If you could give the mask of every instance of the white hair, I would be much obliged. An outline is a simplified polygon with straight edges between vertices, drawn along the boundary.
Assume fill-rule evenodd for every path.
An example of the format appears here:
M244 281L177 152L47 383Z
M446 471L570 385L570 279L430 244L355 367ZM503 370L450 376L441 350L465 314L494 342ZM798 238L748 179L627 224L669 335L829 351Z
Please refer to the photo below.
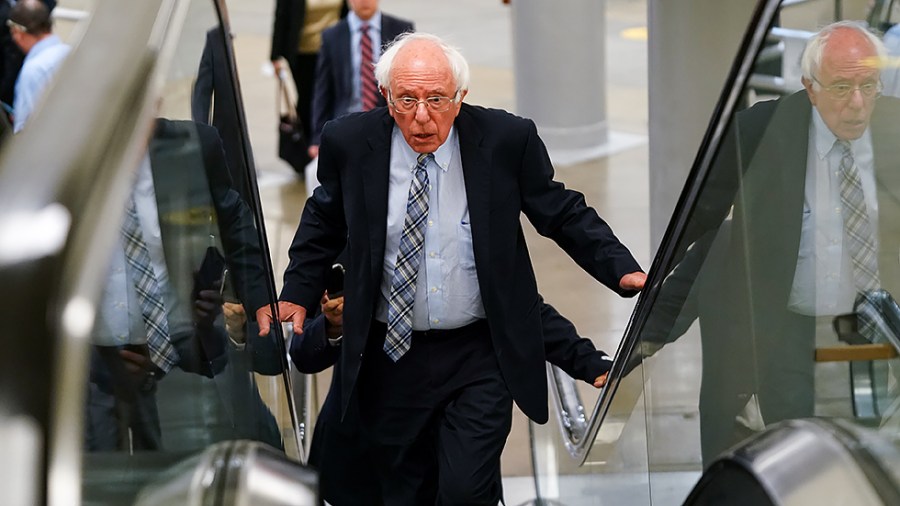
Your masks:
M850 29L858 32L866 37L872 45L879 60L884 61L887 55L887 51L881 39L868 30L861 22L845 20L833 23L824 27L809 40L801 57L801 71L804 78L809 81L815 83L815 76L820 70L824 52L824 48L831 35L841 29Z
M468 63L458 49L450 45L438 36L422 32L409 32L400 35L397 39L390 43L381 56L375 67L375 77L380 88L389 89L392 69L394 60L398 52L405 46L411 42L418 41L427 41L431 42L440 48L448 60L450 68L458 90L468 90L470 76Z

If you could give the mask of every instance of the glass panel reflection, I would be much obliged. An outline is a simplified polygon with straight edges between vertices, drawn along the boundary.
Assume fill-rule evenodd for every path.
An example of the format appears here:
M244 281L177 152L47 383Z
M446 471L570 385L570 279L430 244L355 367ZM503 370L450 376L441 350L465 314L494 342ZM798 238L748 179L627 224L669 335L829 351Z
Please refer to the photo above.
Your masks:
M92 503L128 503L140 487L171 464L218 441L241 439L257 440L299 458L292 408L287 395L284 342L279 328L261 337L255 319L256 309L271 302L270 267L261 241L252 196L248 161L226 44L213 1L192 1L169 74L146 152L135 168L134 186L126 208L118 246L114 249L93 335L85 433L85 498Z
M664 487L661 471L676 469L700 470L732 446L778 421L822 415L864 419L867 423L882 424L875 407L864 417L860 398L854 398L848 361L816 363L817 349L834 348L843 354L851 344L889 343L897 337L888 323L897 316L896 305L871 303L896 292L899 243L896 169L897 102L879 94L884 49L878 36L859 23L839 23L816 33L806 32L804 58L783 59L784 75L802 76L801 89L756 90L748 94L750 104L733 119L676 249L678 261L669 271L641 338L641 352L650 374L643 393L648 401L651 481L653 490ZM865 376L881 410L897 397L885 393L896 388L889 362L880 362ZM847 319L844 332L837 333L835 317Z
M900 293L900 173L897 169L900 102L896 98L900 31L889 22L890 11L878 2L869 21L874 30L859 22L833 25L814 38L821 23L822 3L794 2L779 14L742 96L741 111L731 118L704 181L697 181L697 197L690 209L681 209L688 221L670 246L675 259L663 268L661 290L649 310L634 351L625 368L583 467L573 464L555 421L544 427L533 426L535 466L540 496L570 504L604 504L624 489L632 494L621 501L640 504L681 504L704 469L734 445L782 420L818 416L838 417L871 426L896 437L900 404L897 351L900 347L900 308L893 299ZM801 54L812 39L813 50L801 61ZM885 52L879 30L887 30ZM596 490L603 500L584 492Z

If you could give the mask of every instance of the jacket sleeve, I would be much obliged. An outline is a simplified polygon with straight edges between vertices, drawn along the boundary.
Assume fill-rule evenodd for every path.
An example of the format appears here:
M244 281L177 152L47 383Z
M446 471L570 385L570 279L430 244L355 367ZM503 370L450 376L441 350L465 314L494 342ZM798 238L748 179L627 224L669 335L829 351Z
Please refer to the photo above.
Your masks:
M587 206L581 193L567 188L561 183L554 180L554 170L545 146L538 135L533 121L527 120L527 131L519 180L523 211L540 234L553 240L583 269L606 286L620 295L627 297L635 296L637 292L622 290L618 285L620 278L626 274L642 270L630 252L617 238L610 227L593 208Z
M326 322L324 315L320 314L316 318L308 319L304 324L304 332L298 335L294 335L291 341L289 353L292 361L300 372L307 374L312 374L320 372L335 364L340 356L341 345L332 345L328 342L325 330Z
M557 312L555 308L541 300L541 316L544 340L545 357L548 362L559 367L572 377L591 383L598 377L610 370L613 360L604 352L598 351L590 340L579 335L574 325L567 319Z

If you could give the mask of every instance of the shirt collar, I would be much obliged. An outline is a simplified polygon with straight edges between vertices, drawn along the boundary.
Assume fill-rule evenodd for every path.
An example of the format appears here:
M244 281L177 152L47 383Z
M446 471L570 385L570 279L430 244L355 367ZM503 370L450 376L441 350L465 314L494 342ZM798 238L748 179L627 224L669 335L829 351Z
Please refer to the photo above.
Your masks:
M815 148L819 159L824 160L832 150L835 143L838 139L825 123L815 106L812 109L814 135L815 141ZM852 151L855 153L860 142L867 137L869 129L867 127L866 131L857 139L849 141Z
M434 152L434 160L444 173L449 170L453 155L453 153L458 152L458 138L455 126L452 126L447 138L443 144ZM404 164L414 170L417 164L418 154L402 139L402 134L395 123L392 136L400 136L402 142L394 144L402 146L400 155Z
M47 48L61 43L61 41L57 35L52 34L37 42L28 52L26 58L35 56Z
M347 14L347 19L351 33L358 33L358 32L364 22L352 10ZM381 23L381 13L379 9L367 22L370 28L370 29L380 33Z

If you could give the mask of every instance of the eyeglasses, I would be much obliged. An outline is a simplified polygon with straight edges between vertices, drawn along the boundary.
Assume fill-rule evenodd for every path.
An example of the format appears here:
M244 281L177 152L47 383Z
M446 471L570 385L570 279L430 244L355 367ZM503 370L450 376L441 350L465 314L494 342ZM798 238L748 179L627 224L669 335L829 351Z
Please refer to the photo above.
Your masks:
M847 99L854 91L859 90L863 97L868 98L874 98L880 95L883 89L883 85L880 80L878 81L867 82L857 86L854 86L847 83L839 83L826 86L815 77L812 78L817 84L835 99Z
M10 19L6 19L6 26L10 28L12 30L16 30L27 33L28 31L27 27L16 22Z
M397 99L393 99L389 90L389 102L396 112L403 114L411 113L416 111L420 103L425 104L428 110L432 112L444 112L448 110L452 104L459 100L460 90L457 90L453 97L441 96L434 96L419 100L415 98L407 96L401 97Z

